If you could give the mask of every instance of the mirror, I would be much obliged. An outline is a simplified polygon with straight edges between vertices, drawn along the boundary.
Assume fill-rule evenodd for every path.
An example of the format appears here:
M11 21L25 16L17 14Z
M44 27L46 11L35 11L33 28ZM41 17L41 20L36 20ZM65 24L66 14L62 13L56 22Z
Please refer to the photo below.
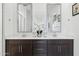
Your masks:
M48 31L51 32L55 32L53 33L60 32L61 32L61 4L47 4L47 11L48 23Z
M32 32L32 4L30 3L18 3L17 6L17 17L18 15L17 24L17 31L20 32L24 33L28 32Z

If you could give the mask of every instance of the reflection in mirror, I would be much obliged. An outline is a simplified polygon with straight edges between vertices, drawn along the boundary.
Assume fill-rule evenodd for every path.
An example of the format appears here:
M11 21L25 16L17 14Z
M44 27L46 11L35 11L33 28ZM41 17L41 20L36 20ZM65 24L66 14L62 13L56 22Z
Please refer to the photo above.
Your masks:
M17 17L18 15L17 24L17 31L20 32L26 33L27 32L32 32L32 4L30 3L18 3L17 6Z
M48 21L48 28L49 32L55 32L53 33L61 32L61 4L47 4L47 9Z

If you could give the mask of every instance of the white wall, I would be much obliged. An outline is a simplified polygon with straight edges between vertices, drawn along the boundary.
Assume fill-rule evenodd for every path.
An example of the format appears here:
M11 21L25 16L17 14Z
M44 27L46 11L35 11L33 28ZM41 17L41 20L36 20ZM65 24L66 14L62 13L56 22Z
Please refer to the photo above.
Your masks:
M72 11L71 7L72 9L71 3L67 4L69 3L63 3L61 7L61 13L62 17L61 15L62 19L62 27L61 25L62 30L62 34L66 36L73 36L72 25L72 20L71 18L72 14L71 16L72 12L71 9Z
M62 26L63 34L71 36L74 38L74 54L75 56L79 56L79 15L73 16L72 15L72 7L73 3L68 3L70 4L62 4L62 16L63 14L62 19L63 17L62 21L64 21Z
M75 16L72 16L72 23L74 35L75 36L74 47L75 53L73 53L77 56L79 56L79 14Z
M7 4L8 3L4 4L4 26L5 32L4 30L5 34L5 38L12 37L20 37L24 34L21 33L17 33L17 4L15 3L11 3ZM33 19L33 25L34 23L38 24L42 24L46 25L46 29L47 27L47 20L46 22L47 18L47 4L43 3L34 3L36 4L32 4L33 6L32 7L33 13L32 11L33 17L32 21ZM59 37L63 36L64 37L69 36L69 38L72 34L71 21L68 21L68 19L72 18L68 15L70 15L70 11L68 10L71 10L67 8L69 7L68 4L62 4L61 10L62 10L61 14L62 16L61 21L62 19L61 29L62 27L61 31L62 29L61 33L57 34ZM29 35L32 36L31 32ZM28 36L28 34L26 34L24 35ZM9 21L10 20L12 21ZM33 27L34 29L34 26Z
M17 11L16 7L17 9L17 5L13 3L8 3L10 4L7 3L5 4L3 4L3 13L4 17L3 15L4 23L4 27L5 31L4 29L5 36L14 36L16 34L17 30L16 30L17 28L16 24L17 26Z
M2 4L0 2L0 57L2 54Z
M4 29L5 37L5 38L12 37L22 37L22 35L24 35L29 36L27 35L32 36L32 33L27 33L29 34L25 33L17 33L17 4L15 3L11 3L7 4L8 3L4 4L3 8L4 8L3 12L4 11L3 15L4 13L4 27L5 31ZM33 23L32 26L35 22L37 24L41 24L41 23L46 25L45 21L46 23L46 15L47 17L46 12L46 4L41 3L39 4L35 3L37 4L32 4L32 16L33 14L32 19ZM10 20L12 21L9 21ZM34 27L33 26L33 28L34 28Z

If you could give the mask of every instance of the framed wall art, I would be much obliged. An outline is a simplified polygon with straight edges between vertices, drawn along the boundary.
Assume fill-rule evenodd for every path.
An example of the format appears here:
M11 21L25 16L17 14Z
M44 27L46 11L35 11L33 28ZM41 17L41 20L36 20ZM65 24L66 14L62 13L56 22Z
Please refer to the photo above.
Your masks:
M78 15L79 13L79 3L76 3L72 5L72 16Z

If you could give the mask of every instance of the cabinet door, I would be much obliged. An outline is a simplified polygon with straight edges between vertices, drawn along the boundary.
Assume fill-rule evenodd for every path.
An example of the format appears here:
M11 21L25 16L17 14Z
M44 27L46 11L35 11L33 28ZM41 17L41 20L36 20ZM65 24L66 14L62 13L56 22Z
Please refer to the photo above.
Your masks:
M32 40L20 40L21 44L21 54L24 56L32 56Z
M59 48L58 41L54 40L48 40L48 56L58 56L59 55L58 48Z
M18 40L6 40L6 46L5 44L6 48L5 52L6 50L5 55L8 56L20 56L21 55L20 51L20 47L19 42Z
M73 54L73 40L48 40L48 55L51 56L72 56Z
M32 54L32 41L30 40L6 40L6 56L31 56Z
M65 56L73 56L73 40L65 40L64 39L63 44L60 45L60 50L59 48L60 52L60 55ZM62 43L62 42L61 41L61 43Z

